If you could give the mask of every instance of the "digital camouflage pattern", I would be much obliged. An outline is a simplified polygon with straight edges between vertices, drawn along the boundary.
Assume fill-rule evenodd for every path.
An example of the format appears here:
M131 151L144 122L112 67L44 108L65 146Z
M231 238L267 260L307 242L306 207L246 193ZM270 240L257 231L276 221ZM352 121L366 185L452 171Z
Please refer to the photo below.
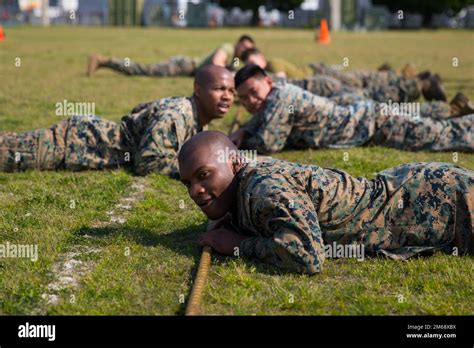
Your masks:
M453 114L453 112L449 103L441 101L436 101L435 100L428 102L420 103L420 117L427 117L436 120L446 120L451 118L455 118L458 116Z
M129 75L156 76L162 77L173 76L190 76L194 74L198 66L198 62L196 58L184 56L174 56L167 61L149 64L143 64L137 63L128 59L123 59L113 58L103 64L103 66L124 74Z
M420 92L417 83L415 79L408 79L396 76L393 72L380 72L381 76L389 74L392 75L392 79L381 78L378 73L379 78L372 79L377 83L372 83L363 87L357 87L345 84L333 76L319 74L302 79L289 79L285 81L301 88L309 91L314 94L325 97L332 97L347 93L353 93L363 97L372 99L379 102L387 102L390 100L393 102L411 102L420 98ZM277 77L277 81L285 80Z
M332 97L340 94L344 92L352 92L346 90L344 86L340 81L333 77L325 75L317 75L309 77L302 79L285 79L272 76L273 79L278 83L289 83L295 85L316 95L324 97ZM354 88L353 90L355 91L358 89Z
M325 258L324 245L364 245L364 252L380 254L396 259L405 259L418 253L439 250L456 254L474 253L474 172L450 164L440 163L421 163L407 164L381 172L372 181L361 177L355 178L341 170L324 168L314 165L302 165L269 158L248 164L238 172L237 212L234 216L232 222L239 232L250 237L240 244L240 252L242 256L272 264L286 270L310 274L315 274L320 270Z
M416 78L410 78L398 75L392 70L377 71L362 69L346 71L339 66L333 66L322 63L314 63L310 65L316 75L308 79L308 90L316 94L312 89L316 82L310 81L320 75L333 77L341 83L343 87L343 92L353 93L362 90L364 96L380 102L386 102L389 100L396 102L411 102L417 100L421 94L421 89Z
M354 103L349 105L338 105L341 101L320 97L291 84L277 84L268 95L263 110L255 115L242 128L247 132L241 147L249 149L254 149L263 154L281 151L284 147L295 148L316 148L357 146L369 143L406 150L455 151L474 152L474 115L445 119L447 108L440 102L431 102L426 106L421 106L419 115L408 115L404 112L395 113L383 104L358 96L352 96ZM425 114L421 113L439 111L440 115Z
M402 96L400 87L386 84L381 84L375 87L369 88L361 88L345 85L334 77L323 75L316 75L305 79L297 80L291 79L287 80L280 78L276 78L277 83L282 83L286 82L295 85L316 95L323 97L331 98L339 104L345 105L353 103L355 100L370 99L380 102L387 102L390 100L393 102L400 102L402 98L406 99Z
M360 77L356 74L354 70L351 71L345 70L344 71L342 66L334 65L328 65L324 63L315 62L308 65L313 69L313 74L317 75L321 74L333 77L335 78L345 85L358 88L364 88L364 83Z
M392 99L391 98L390 94L378 94L378 98L374 99L372 93L367 93L367 89L348 89L343 86L337 89L337 85L326 76L320 76L316 76L311 87L304 88L305 84L302 84L301 81L295 81L299 87L307 90L313 94L331 99L336 104L345 106L353 104L360 101L364 101L370 99L380 103L414 103L412 102L402 102ZM417 103L420 107L419 114L420 117L427 117L438 120L448 119L457 116L454 115L450 104L443 101L432 100L432 101Z
M89 169L109 169L126 167L141 175L156 172L175 177L179 176L177 161L177 154L183 143L203 129L199 124L196 103L193 97L171 97L139 105L123 118L119 125L96 116L73 116L54 125L51 128L19 133L9 132L0 132L0 170L9 172L26 170L31 168L42 170L66 169L75 171Z
M158 77L183 76L191 76L195 74L198 69L205 65L211 64L215 50L212 54L202 59L180 55L171 57L168 61L159 62L150 64L142 64L123 58L124 59L113 58L104 63L103 66L124 74L129 75L155 76ZM227 67L232 69L234 48L231 44L226 43L216 48L223 50L227 55Z
M314 62L309 64L309 66L313 71L314 74L321 74L334 77L346 85L358 88L363 88L372 82L377 81L375 80L381 81L386 78L392 77L397 74L386 74L387 70L381 71L372 70L366 69L359 69L347 70L341 65L329 65L324 63L318 62ZM393 71L389 70L388 71L393 73Z

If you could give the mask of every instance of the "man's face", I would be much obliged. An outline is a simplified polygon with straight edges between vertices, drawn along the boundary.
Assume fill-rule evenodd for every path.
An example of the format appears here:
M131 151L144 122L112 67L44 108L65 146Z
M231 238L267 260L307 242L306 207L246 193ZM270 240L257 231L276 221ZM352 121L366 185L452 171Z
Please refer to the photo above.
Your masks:
M257 65L261 68L265 70L267 65L267 62L263 54L259 53L255 54L253 54L248 57L245 63L248 64L253 64Z
M220 154L221 150L216 151L207 149L204 151L197 149L183 161L179 162L181 180L188 189L189 195L209 219L216 220L224 216L227 212L231 210L234 199L236 193L231 184L235 175L230 161L224 159L224 154Z
M271 78L266 76L257 75L248 79L237 88L237 92L241 102L248 112L255 114L262 110L265 104L266 99L272 88L273 84Z
M236 44L235 49L234 56L240 58L243 52L248 49L251 48L255 47L254 43L248 40L244 40L239 43Z
M198 98L200 104L205 111L212 119L217 118L222 118L229 110L233 103L235 95L235 90L233 76L229 72L224 74L219 74L203 87L198 84L195 85L195 94Z

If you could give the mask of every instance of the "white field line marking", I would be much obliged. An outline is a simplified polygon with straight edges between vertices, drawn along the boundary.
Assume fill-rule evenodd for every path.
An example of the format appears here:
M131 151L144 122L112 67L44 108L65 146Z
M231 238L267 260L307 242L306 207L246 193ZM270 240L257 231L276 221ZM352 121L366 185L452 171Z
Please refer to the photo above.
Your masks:
M94 268L94 262L90 261L80 260L81 256L92 253L99 253L103 251L99 248L93 248L89 246L75 246L70 250L58 256L57 260L51 270L55 278L47 285L48 291L40 295L48 304L53 305L58 304L60 299L59 293L64 290L68 290L78 288L80 279ZM91 225L92 228L104 227L124 224L130 211L139 201L143 200L145 192L148 188L148 183L146 177L133 177L133 181L127 192L112 209L106 212L109 217L109 221L94 221ZM84 237L91 237L85 233Z

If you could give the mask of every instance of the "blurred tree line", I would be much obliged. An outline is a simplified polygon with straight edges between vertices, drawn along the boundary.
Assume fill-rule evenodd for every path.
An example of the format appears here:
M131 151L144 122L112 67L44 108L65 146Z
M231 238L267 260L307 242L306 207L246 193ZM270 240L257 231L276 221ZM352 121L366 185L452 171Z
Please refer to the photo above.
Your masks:
M260 20L258 10L259 6L264 6L268 9L277 9L281 11L286 11L293 10L299 7L305 0L269 0L265 1L245 0L218 0L214 2L224 8L229 9L235 7L239 7L243 10L247 10L249 9L253 11L253 15L251 23L253 25L258 25Z
M433 15L445 12L451 12L451 14L455 14L468 5L474 5L474 0L402 0L395 1L391 0L372 0L373 5L385 5L393 12L400 10L410 13L418 13L424 16L423 23L425 25L429 24Z
M447 12L453 15L457 13L463 8L469 5L474 5L474 0L387 0L372 0L373 5L384 5L388 7L390 11L395 12L402 10L408 13L418 13L423 15L423 24L426 25L430 23L433 15L445 12ZM244 10L249 9L253 11L252 25L258 25L260 20L258 10L259 7L263 5L268 9L277 9L281 11L287 11L297 9L305 0L215 0L214 2L220 6L227 9L235 7L239 7Z

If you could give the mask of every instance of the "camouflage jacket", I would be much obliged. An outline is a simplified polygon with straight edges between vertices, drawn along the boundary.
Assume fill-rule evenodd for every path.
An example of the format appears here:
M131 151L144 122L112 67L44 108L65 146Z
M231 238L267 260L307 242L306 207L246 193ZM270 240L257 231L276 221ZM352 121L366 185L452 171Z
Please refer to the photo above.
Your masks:
M474 202L474 172L448 164L438 163L424 163L408 164L379 173L375 179L355 178L340 170L323 168L315 165L302 165L274 159L265 159L247 165L237 173L238 190L235 213L232 222L239 232L250 236L241 243L240 249L241 255L276 265L287 270L311 274L319 271L327 253L327 245L363 245L365 251L380 253L396 259L405 259L417 253L438 248L447 251L455 239L461 252L468 250L469 239L473 232Z
M137 174L144 175L153 172L157 172L179 178L179 173L177 161L177 155L182 145L194 135L204 129L199 123L196 102L193 97L171 97L139 105L132 110L130 114L122 118L121 127L134 152L134 170Z
M243 148L254 149L263 154L280 151L286 146L293 148L309 148L358 146L366 143L373 136L375 129L375 120L373 116L374 102L367 99L356 100L353 105L341 106L329 99L315 95L292 84L277 83L269 94L262 110L242 127L247 134L242 144Z

